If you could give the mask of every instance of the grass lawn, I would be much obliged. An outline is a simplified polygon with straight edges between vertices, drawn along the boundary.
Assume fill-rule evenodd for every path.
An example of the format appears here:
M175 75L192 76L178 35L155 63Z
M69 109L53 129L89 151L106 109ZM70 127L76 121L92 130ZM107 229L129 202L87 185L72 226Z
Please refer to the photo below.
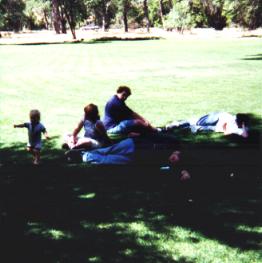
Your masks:
M92 167L65 164L60 147L63 133L72 130L83 114L83 107L90 102L98 104L102 117L104 104L120 85L129 85L133 94L126 103L150 120L155 125L163 125L173 120L184 119L214 111L243 112L251 113L260 121L262 113L262 43L260 38L219 39L178 39L143 41L123 41L46 45L0 45L0 145L1 149L0 202L0 222L1 240L5 245L2 249L8 260L0 262L147 262L182 262L186 263L201 262L253 263L262 262L261 181L261 145L259 139L235 146L235 141L226 144L213 142L212 147L200 146L190 136L184 148L189 161L185 165L193 173L192 181L186 185L178 182L172 171L164 175L151 159L149 165L121 167ZM24 152L27 135L25 130L12 128L13 124L28 121L28 111L37 107L42 113L42 120L53 139L44 145L42 166L36 168L30 165L30 158Z
M155 125L163 125L172 120L183 119L204 114L211 111L246 112L253 113L261 116L262 97L261 93L262 73L261 61L262 47L261 39L236 39L224 40L220 39L184 40L179 40L129 41L106 42L91 44L64 44L50 45L0 46L0 50L1 132L1 138L6 144L18 141L25 140L25 133L20 130L11 129L13 123L23 122L28 119L28 113L31 108L38 108L42 113L42 120L52 135L60 136L63 132L71 130L82 115L83 106L91 102L96 103L99 107L102 116L105 103L120 84L131 86L133 94L128 100L129 105L147 118Z

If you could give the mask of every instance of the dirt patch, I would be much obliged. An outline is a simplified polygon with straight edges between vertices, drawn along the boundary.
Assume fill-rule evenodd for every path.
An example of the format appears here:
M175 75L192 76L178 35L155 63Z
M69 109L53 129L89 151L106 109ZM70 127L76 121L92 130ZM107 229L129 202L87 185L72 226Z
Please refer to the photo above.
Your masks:
M237 28L227 28L221 31L215 30L211 28L204 29L200 28L196 28L189 31L184 31L182 34L177 31L166 31L162 29L156 28L151 28L150 33L146 32L142 27L141 29L133 29L126 33L121 29L111 29L106 32L99 30L90 30L86 31L82 30L77 30L76 34L77 38L76 40L73 40L70 31L66 34L57 34L53 31L44 30L38 31L24 31L19 33L9 32L0 32L1 36L0 40L0 44L44 44L67 43L85 41L98 40L102 41L115 40L135 40L158 39L163 38L167 39L172 38L219 38L230 38L253 37L262 37L262 28L255 30L250 31Z

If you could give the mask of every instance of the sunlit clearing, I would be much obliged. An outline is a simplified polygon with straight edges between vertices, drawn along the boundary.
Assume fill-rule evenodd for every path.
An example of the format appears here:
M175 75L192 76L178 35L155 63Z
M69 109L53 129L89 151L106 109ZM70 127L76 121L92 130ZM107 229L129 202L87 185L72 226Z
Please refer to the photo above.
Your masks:
M88 193L80 195L79 194L78 198L83 199L91 199L95 197L97 195L94 193Z

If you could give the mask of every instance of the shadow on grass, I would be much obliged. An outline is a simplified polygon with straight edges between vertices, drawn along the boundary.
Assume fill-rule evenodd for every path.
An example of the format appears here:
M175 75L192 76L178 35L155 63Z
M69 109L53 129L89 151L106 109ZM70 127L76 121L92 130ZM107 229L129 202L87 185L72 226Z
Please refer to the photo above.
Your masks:
M24 154L24 144L18 144L5 148L1 148L0 205L1 209L0 220L2 248L2 255L6 254L8 259L2 262L148 262L200 262L199 258L193 259L181 251L173 251L173 245L185 242L189 245L216 240L229 247L237 248L241 251L259 251L261 244L261 237L256 229L261 223L260 211L262 202L261 197L261 167L260 163L261 147L259 140L250 138L250 143L238 142L233 148L223 141L208 143L185 140L183 144L184 161L174 170L164 172L159 169L159 155L162 160L166 159L169 150L160 149L155 156L142 152L146 162L125 166L89 167L85 165L69 165L64 162L62 150L57 149L52 140L44 144L43 163L40 167L31 166L31 157ZM176 176L179 169L185 167L193 174L191 182L180 182ZM177 227L181 227L187 234L180 233ZM198 233L192 237L192 231Z
M262 60L262 54L255 54L257 55L252 55L242 59L243 60Z
M143 36L137 37L121 37L114 36L110 37L101 37L89 40L81 39L69 41L47 42L49 41L36 42L28 43L29 42L24 43L4 44L0 44L1 45L10 45L29 46L35 46L54 45L62 45L89 44L101 44L110 43L116 41L139 41L158 40L162 39L164 38L154 36L142 37Z

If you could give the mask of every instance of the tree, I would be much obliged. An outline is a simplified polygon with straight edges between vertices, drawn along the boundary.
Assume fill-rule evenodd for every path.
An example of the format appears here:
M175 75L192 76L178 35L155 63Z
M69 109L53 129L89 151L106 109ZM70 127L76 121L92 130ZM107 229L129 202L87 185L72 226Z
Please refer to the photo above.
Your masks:
M101 26L104 31L110 26L112 20L115 16L117 8L117 4L116 1L112 0L86 0L88 11L91 10L95 17L96 22Z
M61 25L62 27L61 17L59 9L59 0L52 0L52 15L53 25L56 33L59 34L61 33Z
M204 12L207 18L208 27L209 26L219 30L223 29L226 25L226 18L223 14L223 10L225 2L225 0L203 0L201 1Z
M49 1L37 0L27 0L26 2L25 0L26 7L24 11L26 18L25 26L30 29L39 29L44 28L49 29L51 8Z
M123 15L124 31L127 32L128 32L128 17L127 19L128 14L129 2L128 0L122 0L122 9Z
M147 31L148 33L150 29L150 23L149 16L148 7L147 0L145 0L143 1L144 9L144 13L146 21L146 25Z
M195 26L195 18L191 11L190 5L187 0L183 0L175 3L172 10L171 11L166 17L165 15L165 25L167 29L171 29L175 28L176 29L182 33L185 29L189 29Z
M25 3L21 0L0 0L0 27L4 30L13 30L17 32L22 29L23 24L25 17L23 12L25 8Z
M151 0L147 2L149 3L148 4L149 18L151 26L163 26L164 24L164 20L165 20L164 16L168 14L171 10L173 6L173 4L172 0Z
M59 0L59 5L61 10L60 14L64 14L65 18L65 19L69 25L73 38L74 39L76 39L76 33L75 31L77 22L84 20L87 16L87 13L86 6L83 0Z
M231 7L232 22L233 22L240 25L241 26L246 27L250 29L254 29L262 26L262 1L260 0L248 0L234 1L230 0L228 1L232 4Z

